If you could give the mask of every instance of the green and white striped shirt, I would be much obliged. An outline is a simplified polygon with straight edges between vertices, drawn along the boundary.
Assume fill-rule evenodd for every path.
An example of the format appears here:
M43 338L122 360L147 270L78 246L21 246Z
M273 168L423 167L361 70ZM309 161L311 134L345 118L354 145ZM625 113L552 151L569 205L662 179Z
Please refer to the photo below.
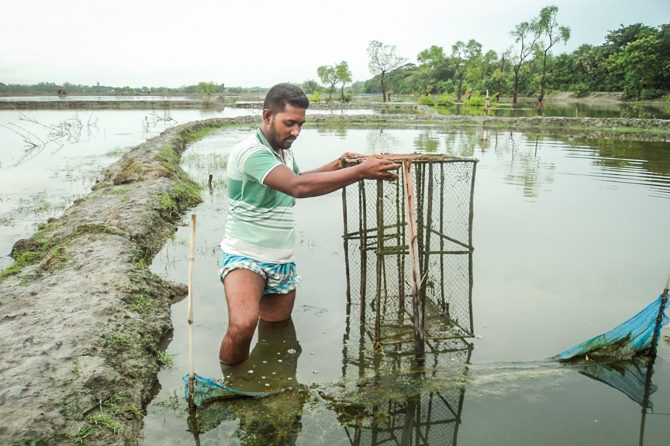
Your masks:
M284 150L285 161L274 151L259 129L255 133L236 145L230 154L227 167L229 210L224 236L220 246L223 251L233 254L246 256L264 262L285 263L294 261L295 237L295 229L293 212L294 198L262 184L266 177L272 170L281 164L285 164L297 174L301 173L290 150Z

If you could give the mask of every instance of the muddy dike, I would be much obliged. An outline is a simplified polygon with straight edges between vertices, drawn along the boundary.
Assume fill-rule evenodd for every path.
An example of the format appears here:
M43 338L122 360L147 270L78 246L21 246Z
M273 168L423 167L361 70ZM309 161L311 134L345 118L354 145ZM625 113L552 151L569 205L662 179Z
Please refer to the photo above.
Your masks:
M150 261L174 233L186 210L200 202L200 189L179 166L180 156L190 143L221 127L256 124L257 116L230 119L218 118L190 123L171 128L131 150L107 168L88 196L76 201L61 217L47 221L28 239L18 241L11 252L16 262L0 274L0 350L3 359L0 369L0 444L138 444L146 406L155 394L158 370L171 363L163 348L171 335L170 304L187 293L184 285L167 282L149 271ZM309 116L308 125L317 127L340 126L354 128L459 128L506 129L570 135L580 132L587 136L670 141L670 120L570 118L508 118L408 115L371 115L367 116Z
M88 195L77 201L59 218L48 220L31 238L16 242L11 253L16 263L0 273L0 348L3 360L0 366L0 444L137 444L146 405L154 394L158 370L172 361L164 352L164 343L171 334L170 303L186 294L186 286L164 281L147 269L154 255L175 232L184 211L200 202L200 189L179 166L180 156L190 142L202 137L212 129L226 125L254 122L255 117L229 120L201 121L172 128L136 147L107 169Z
M192 109L221 110L228 108L262 110L262 101L242 101L235 103L225 103L218 101L207 102L197 99L179 101L161 100L80 100L73 99L47 101L27 100L3 100L0 96L0 110L148 110L169 110ZM410 103L356 102L352 103L326 102L316 102L309 105L311 109L336 111L354 109L369 109L384 112L393 112L416 113L426 107Z
M315 115L308 118L306 125L329 127L368 128L386 127L393 128L464 128L488 130L512 130L575 139L600 139L607 138L627 140L670 142L670 120L656 119L612 118L560 117L505 117L483 116L462 116L431 114L380 114L378 115L353 115L344 117L340 116Z

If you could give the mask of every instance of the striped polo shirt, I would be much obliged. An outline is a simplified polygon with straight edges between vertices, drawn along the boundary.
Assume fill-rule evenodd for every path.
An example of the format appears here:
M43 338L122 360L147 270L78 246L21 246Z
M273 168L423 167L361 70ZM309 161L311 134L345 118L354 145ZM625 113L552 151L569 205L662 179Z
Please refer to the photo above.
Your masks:
M274 151L259 128L255 133L236 145L229 156L227 167L229 210L223 239L220 246L224 252L246 256L263 262L286 263L294 261L295 233L293 210L295 198L264 185L265 177L278 165L285 164L297 174L301 173L290 150L284 150L285 161Z

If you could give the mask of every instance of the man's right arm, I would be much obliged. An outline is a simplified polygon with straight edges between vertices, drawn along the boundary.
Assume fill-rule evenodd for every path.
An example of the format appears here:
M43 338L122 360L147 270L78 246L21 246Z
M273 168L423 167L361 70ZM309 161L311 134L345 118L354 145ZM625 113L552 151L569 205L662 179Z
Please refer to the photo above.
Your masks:
M264 184L272 188L297 198L303 198L324 195L363 179L373 179L392 180L397 177L393 171L399 168L399 165L380 157L373 156L368 158L363 162L355 166L328 172L311 172L297 175L290 169L284 165L280 165L271 170L265 178Z

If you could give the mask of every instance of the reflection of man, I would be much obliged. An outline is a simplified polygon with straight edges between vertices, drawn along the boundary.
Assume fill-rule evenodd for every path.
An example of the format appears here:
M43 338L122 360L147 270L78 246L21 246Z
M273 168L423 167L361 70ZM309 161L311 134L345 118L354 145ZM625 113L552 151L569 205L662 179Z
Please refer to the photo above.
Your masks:
M299 281L293 257L295 241L295 232L292 209L296 198L319 196L336 190L362 179L393 179L398 165L378 157L371 157L354 167L343 168L339 158L314 171L302 173L289 149L301 131L309 102L302 89L290 84L279 84L269 89L263 105L263 120L260 128L234 148L228 160L228 175L229 213L221 248L223 252L220 268L220 277L224 284L228 310L228 327L220 348L219 358L225 364L237 364L247 359L251 340L259 320L271 322L283 321L290 318Z
M231 406L240 423L239 436L242 444L278 444L287 445L294 444L301 431L301 420L303 405L306 399L306 391L298 385L296 376L298 359L302 350L297 338L293 323L291 319L279 322L268 322L261 320L258 326L258 341L248 358L243 364L232 366L222 364L225 383L235 389L247 391L280 391L275 395L257 400L238 400Z
M237 390L255 392L259 391L266 392L285 390L296 386L296 380L297 362L302 350L296 336L295 328L292 319L276 322L259 321L258 327L259 331L258 340L247 360L243 364L235 365L220 364L225 383Z

